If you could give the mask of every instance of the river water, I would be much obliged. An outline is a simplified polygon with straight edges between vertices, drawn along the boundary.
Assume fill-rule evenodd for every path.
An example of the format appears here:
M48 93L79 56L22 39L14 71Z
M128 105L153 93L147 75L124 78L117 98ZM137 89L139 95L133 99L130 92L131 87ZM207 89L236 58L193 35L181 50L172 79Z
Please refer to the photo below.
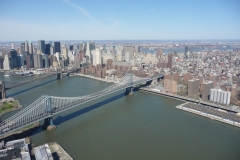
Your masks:
M57 125L57 129L53 131L42 131L41 128L31 135L34 144L41 145L50 142L58 142L75 160L109 160L147 160L157 160L161 159L168 160L201 160L205 159L216 160L240 160L240 129L236 127L202 117L176 109L175 106L184 102L139 91L135 92L133 96L123 96L124 90L85 104L81 108L77 107L55 116L53 122ZM56 80L55 76L30 83L8 91L7 95L12 96L20 102L24 107L32 102L43 94L58 96L77 96L89 94L100 90L110 85L106 83L79 77L65 77L61 80ZM19 78L21 77L4 77L4 73L0 73L0 80L5 80L7 85L26 80L32 77ZM5 119L18 111L5 114L1 119Z

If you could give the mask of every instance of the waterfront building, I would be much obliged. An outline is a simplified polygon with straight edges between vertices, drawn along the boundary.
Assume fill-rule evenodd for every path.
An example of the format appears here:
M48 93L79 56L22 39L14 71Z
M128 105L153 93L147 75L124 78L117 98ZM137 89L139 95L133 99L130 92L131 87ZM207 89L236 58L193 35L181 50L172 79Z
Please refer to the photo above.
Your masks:
M188 82L188 96L191 97L196 95L200 93L199 92L200 80L198 79L190 79Z
M45 48L46 48L45 44L45 40L39 40L38 42L39 48L37 49L41 51L41 53L45 53Z
M204 81L202 85L202 100L208 101L209 99L210 101L210 91L213 87L214 89L214 82L212 81Z
M170 79L165 79L164 82L164 87L165 91L173 93L177 93L177 81Z
M8 70L12 69L10 67L10 60L8 55L6 53L3 64L3 69Z
M61 53L61 50L60 45L61 47L60 43L61 42L54 42L54 53L58 52Z
M53 157L49 147L48 144L46 144L41 146L35 147L33 149L35 157L36 160L53 160Z
M214 89L214 88L210 90L210 101L222 104L224 104L228 105L230 102L231 92L220 90L222 89Z

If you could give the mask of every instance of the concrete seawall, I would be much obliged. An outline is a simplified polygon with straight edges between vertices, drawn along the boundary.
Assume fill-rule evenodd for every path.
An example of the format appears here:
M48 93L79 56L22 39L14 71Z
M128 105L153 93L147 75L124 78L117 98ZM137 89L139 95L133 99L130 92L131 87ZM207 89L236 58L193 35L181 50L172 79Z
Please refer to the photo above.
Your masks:
M205 117L209 118L213 120L215 120L228 124L238 127L240 127L240 123L232 121L219 117L206 113L196 110L185 107L183 106L188 103L183 103L185 104L182 104L178 106L175 107L178 109L179 109L192 113Z

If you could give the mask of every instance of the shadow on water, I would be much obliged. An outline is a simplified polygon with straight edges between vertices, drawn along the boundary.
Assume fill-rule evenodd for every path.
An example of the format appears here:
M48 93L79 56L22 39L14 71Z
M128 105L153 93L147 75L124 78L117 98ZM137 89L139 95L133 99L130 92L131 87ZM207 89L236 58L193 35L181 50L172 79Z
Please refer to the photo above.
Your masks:
M55 79L48 81L38 85L25 89L18 92L7 95L7 97L10 97L15 96L19 94L23 93L36 88L44 85L52 82L57 80L58 79Z
M125 97L124 93L120 93L122 94L119 94L115 96L102 101L87 107L79 110L77 111L64 116L59 116L53 120L54 125L58 126L59 125L69 120L74 119L74 118L84 114L88 112L103 106L114 101L123 97ZM34 135L39 133L39 132L43 131L42 127L41 127L36 131L31 135Z

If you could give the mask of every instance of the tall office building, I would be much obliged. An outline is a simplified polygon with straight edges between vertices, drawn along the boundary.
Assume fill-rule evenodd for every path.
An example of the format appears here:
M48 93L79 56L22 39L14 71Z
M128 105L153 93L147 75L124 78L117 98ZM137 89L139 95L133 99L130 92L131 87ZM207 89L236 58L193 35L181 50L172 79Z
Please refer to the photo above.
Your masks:
M25 52L29 53L29 45L27 39L25 42Z
M185 58L188 58L189 47L187 46L185 46L185 53L184 51Z
M33 68L34 68L34 64L33 55L31 54L30 56L29 54L26 58L26 64L28 69Z
M91 51L95 49L95 42L89 42L89 50Z
M10 56L11 60L10 65L12 69L17 68L19 68L17 58L17 53L15 49L11 49L13 50L10 50Z
M0 69L3 69L4 58L1 56L0 57Z
M48 55L47 54L43 54L42 56L43 68L49 68L49 62Z
M61 47L60 43L61 42L54 42L54 53L58 52L61 53L61 50L60 45Z
M21 43L20 46L20 54L24 53L25 51L25 43Z
M171 70L172 66L172 54L168 54L168 66L167 64L168 68L170 68Z
M33 52L33 48L34 50L33 45L31 41L29 43L29 53L32 54L33 54L34 51Z
M51 51L50 50L50 44L45 44L45 52L43 52L47 55L50 55Z
M3 69L8 70L10 70L11 69L10 64L10 60L8 55L6 53L3 64Z
M208 101L209 99L210 101L210 91L213 87L214 89L214 82L212 81L205 81L204 83L203 81L202 88L202 100Z
M34 54L33 58L34 60L34 68L38 69L43 67L42 54Z
M93 65L95 65L95 66L99 64L103 64L101 62L102 59L101 52L99 49L94 49L96 50L92 50L93 60Z
M68 49L71 50L73 50L73 45L69 45Z
M11 49L15 49L15 45L12 41L11 45Z
M190 97L198 94L199 92L200 80L198 79L190 79L188 82L188 96L190 96Z
M230 102L231 92L222 91L221 89L211 89L210 92L210 101L213 101L214 102L228 105Z
M38 42L38 46L39 48L38 49L42 52L40 53L45 53L45 47L46 49L45 44L45 40L39 40Z

